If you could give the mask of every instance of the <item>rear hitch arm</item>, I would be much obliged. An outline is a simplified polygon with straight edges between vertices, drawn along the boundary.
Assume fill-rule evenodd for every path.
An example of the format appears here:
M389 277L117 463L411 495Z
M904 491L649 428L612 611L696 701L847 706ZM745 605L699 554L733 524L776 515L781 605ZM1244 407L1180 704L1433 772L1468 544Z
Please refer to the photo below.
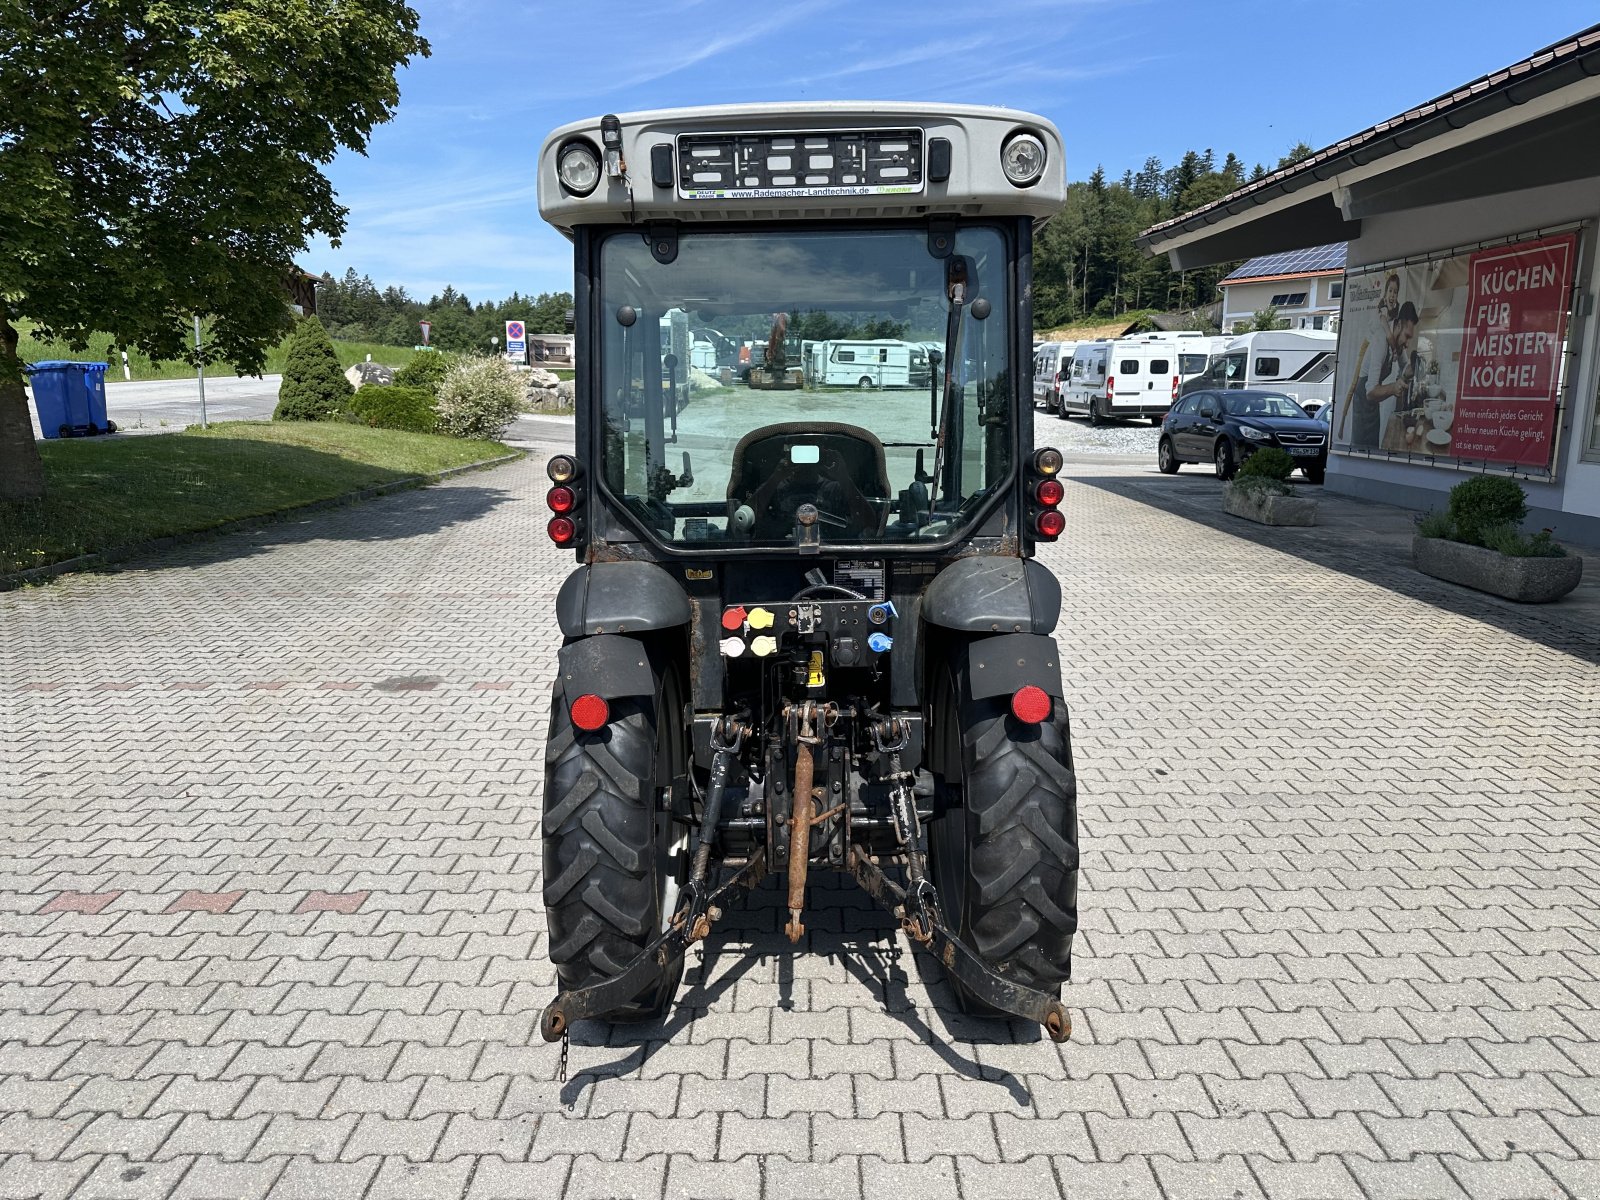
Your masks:
M723 913L716 903L734 887L754 888L765 875L765 848L758 848L749 861L725 882L705 897L705 915L691 924L686 910L681 910L668 930L637 954L618 975L589 986L559 993L543 1012L540 1024L541 1035L546 1042L554 1042L564 1037L575 1021L608 1015L623 1006L642 991L653 974L683 954L690 943L703 937Z
M996 1010L1040 1025L1054 1042L1065 1042L1071 1035L1071 1016L1057 997L1001 977L979 955L956 936L945 923L935 897L931 910L933 925L929 948L937 944L936 954L943 966L977 998ZM903 922L910 916L906 891L886 877L858 844L851 848L849 867L856 880L865 891Z

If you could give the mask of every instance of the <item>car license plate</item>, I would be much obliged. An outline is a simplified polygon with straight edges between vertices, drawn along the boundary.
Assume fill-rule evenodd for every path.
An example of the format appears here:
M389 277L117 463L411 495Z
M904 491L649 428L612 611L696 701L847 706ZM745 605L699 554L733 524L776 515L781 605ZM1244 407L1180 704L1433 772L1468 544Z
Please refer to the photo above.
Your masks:
M1320 447L1310 446L1291 446L1287 449L1292 456L1303 457L1317 456L1320 452Z

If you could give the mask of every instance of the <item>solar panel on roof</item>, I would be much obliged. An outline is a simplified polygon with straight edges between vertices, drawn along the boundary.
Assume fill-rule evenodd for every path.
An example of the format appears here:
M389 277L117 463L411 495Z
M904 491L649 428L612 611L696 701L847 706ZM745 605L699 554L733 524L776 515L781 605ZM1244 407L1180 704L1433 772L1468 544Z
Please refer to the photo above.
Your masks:
M1347 247L1344 242L1255 257L1247 261L1222 281L1343 269L1345 264Z

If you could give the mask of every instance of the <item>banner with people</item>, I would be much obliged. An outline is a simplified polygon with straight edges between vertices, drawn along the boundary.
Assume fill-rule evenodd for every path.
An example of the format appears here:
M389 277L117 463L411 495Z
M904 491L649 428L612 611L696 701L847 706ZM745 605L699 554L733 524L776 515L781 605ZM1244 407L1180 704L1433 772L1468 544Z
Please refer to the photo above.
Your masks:
M1334 450L1456 465L1468 462L1549 471L1554 455L1579 234L1573 231L1391 266L1348 270L1340 326L1332 442Z

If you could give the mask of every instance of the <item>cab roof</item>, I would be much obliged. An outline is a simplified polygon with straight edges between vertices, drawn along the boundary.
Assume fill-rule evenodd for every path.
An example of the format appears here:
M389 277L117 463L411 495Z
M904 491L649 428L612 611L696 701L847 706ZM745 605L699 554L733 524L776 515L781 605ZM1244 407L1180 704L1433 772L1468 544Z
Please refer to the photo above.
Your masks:
M588 142L598 152L602 146L601 116L566 124L547 136L538 159L537 186L541 217L569 236L578 225L675 220L690 223L773 220L890 218L928 216L1031 216L1038 224L1059 210L1065 199L1064 150L1059 132L1051 122L1035 114L999 107L870 101L837 101L676 108L618 114L626 176L602 178L591 194L578 196L563 186L556 171L559 153L575 142ZM795 187L707 187L686 195L682 137L709 146L719 135L744 136L746 145L758 144L761 135L891 133L920 131L923 165L921 186L894 191L806 186L798 169ZM1042 141L1046 154L1043 176L1027 187L1012 184L1001 169L1001 149L1016 133L1028 133ZM949 178L935 181L926 167L927 149L936 137L950 142ZM664 147L671 151L670 179L659 170Z

